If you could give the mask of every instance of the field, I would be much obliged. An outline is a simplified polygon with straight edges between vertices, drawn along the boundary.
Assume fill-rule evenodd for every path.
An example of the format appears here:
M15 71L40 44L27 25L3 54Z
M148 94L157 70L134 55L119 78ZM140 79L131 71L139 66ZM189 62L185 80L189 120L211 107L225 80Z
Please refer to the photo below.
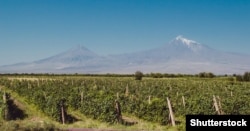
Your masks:
M233 76L208 78L190 77L161 78L143 77L142 80L135 80L134 76L93 76L71 75L2 75L0 78L0 106L0 130L53 130L84 129L82 128L105 130L125 130L130 131L135 130L162 131L160 130L179 131L185 131L185 115L188 114L250 114L250 83L237 81Z

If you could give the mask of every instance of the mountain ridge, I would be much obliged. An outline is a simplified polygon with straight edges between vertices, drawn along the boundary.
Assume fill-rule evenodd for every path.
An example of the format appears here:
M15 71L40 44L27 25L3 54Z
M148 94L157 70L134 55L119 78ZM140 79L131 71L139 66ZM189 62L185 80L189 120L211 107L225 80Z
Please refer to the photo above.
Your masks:
M201 72L212 72L216 74L225 74L242 73L246 71L250 70L250 62L246 61L250 56L241 54L228 53L216 50L205 45L199 43L193 40L190 40L180 35L175 38L168 43L156 48L137 52L104 56L99 55L94 52L83 46L79 45L66 51L50 57L31 62L2 66L0 66L0 73L127 73L132 73L138 70L145 72L180 73L184 73L193 74Z

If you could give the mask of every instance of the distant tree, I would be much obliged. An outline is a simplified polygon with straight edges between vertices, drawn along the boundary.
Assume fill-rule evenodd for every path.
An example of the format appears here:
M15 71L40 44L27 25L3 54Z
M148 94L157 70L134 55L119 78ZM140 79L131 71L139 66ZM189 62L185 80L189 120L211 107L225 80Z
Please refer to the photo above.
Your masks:
M202 72L198 74L198 77L203 78L212 78L216 76L212 73L210 72L209 72Z
M235 76L237 81L250 81L250 72L245 72L244 75L237 75Z
M245 72L243 76L243 80L246 81L250 81L250 72Z
M154 78L162 78L163 76L163 74L159 73L151 73L150 76Z
M203 78L205 77L205 72L202 72L198 74L198 77Z
M237 81L243 81L243 77L241 75L237 75L235 76Z
M158 78L162 78L164 76L160 73L156 73L156 77Z
M169 77L172 78L176 77L176 75L174 74L169 74Z
M135 74L135 80L142 80L143 74L141 71L136 71Z
M210 78L216 77L215 76L213 73L209 72L208 74L207 72L207 77Z
M150 77L155 78L155 73L152 73L151 71L150 76Z

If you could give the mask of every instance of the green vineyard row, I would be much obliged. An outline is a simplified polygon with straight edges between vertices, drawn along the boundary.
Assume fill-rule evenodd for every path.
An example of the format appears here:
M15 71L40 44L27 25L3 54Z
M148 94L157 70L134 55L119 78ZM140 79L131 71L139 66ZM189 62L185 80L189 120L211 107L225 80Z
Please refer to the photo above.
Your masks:
M165 125L169 123L169 110L167 102L167 96L170 100L175 117L184 116L187 114L218 114L214 106L214 102L213 97L216 96L220 109L223 114L250 114L250 82L239 82L228 79L209 78L166 78L158 79L148 78L138 81L131 77L78 77L76 78L66 77L58 79L59 78L53 78L32 80L24 79L20 80L3 78L0 79L0 84L24 97L28 103L31 103L37 106L37 108L48 116L57 121L66 123L74 121L74 118L67 113L67 109L71 108L80 112L91 118L110 123L114 123L118 121L118 114L116 106L117 102L119 102L121 113L125 113L152 122L156 122L160 124ZM2 105L2 100L1 98L0 103ZM2 91L0 94L2 97Z

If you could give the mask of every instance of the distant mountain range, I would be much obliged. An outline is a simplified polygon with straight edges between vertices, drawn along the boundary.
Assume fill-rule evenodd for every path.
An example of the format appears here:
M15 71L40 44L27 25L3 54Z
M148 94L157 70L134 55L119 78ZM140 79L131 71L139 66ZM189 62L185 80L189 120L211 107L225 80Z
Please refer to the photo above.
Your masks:
M97 55L97 54L82 46L78 46L67 51L51 57L27 63L17 63L19 64L0 66L0 73L113 73L128 74L133 73L138 70L142 71L144 73L156 72L165 73L173 73L192 74L196 74L200 72L211 72L215 74L241 74L247 71L250 71L250 55L231 53L224 52L216 50L192 40L190 40L181 36L178 36L167 44L163 45L160 47L154 49L131 53L103 56Z

